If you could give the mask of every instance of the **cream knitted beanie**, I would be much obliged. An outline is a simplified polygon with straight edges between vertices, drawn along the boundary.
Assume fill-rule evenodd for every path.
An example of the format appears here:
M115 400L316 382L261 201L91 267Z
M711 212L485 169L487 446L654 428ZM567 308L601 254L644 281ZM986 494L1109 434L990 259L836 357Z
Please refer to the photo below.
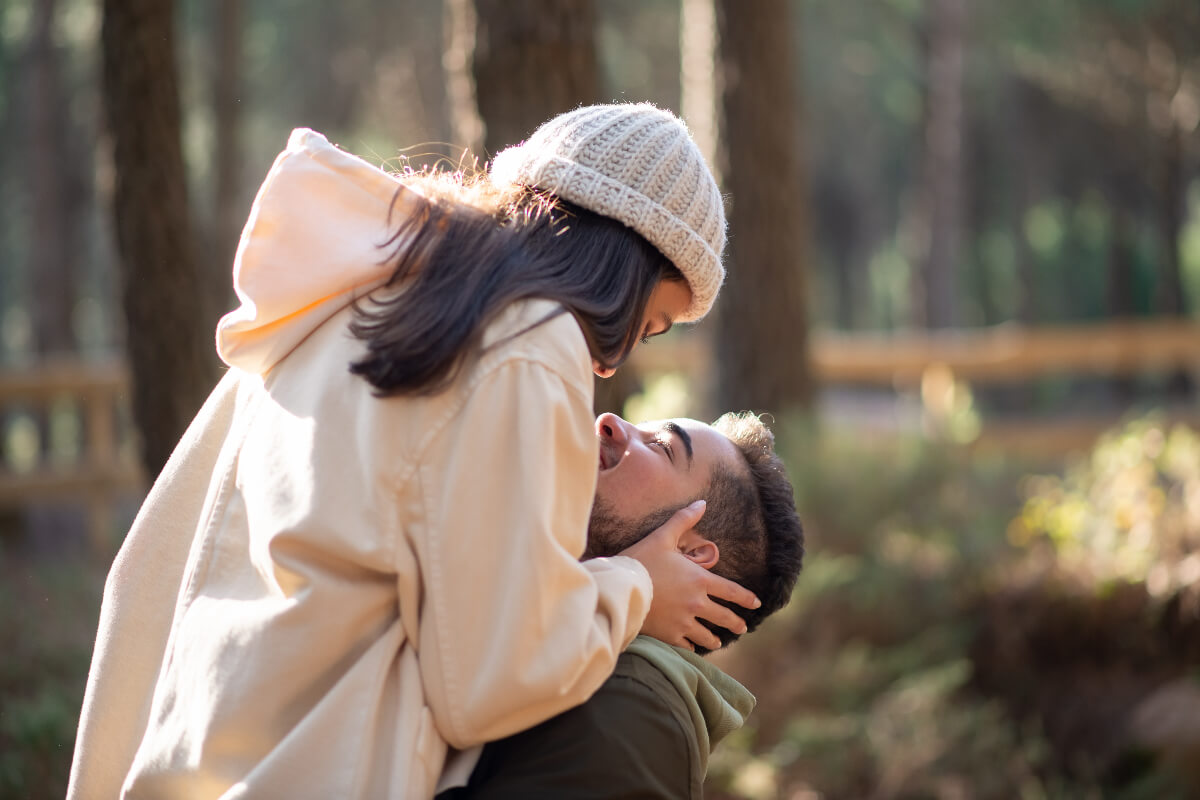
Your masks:
M725 220L722 198L714 178L684 124L671 113L644 103L585 106L551 119L536 130L527 141L499 152L489 169L492 181L500 185L517 184L544 190L597 213L617 219L641 234L678 267L692 288L692 304L678 322L697 321L710 310L725 277L721 256L725 240Z

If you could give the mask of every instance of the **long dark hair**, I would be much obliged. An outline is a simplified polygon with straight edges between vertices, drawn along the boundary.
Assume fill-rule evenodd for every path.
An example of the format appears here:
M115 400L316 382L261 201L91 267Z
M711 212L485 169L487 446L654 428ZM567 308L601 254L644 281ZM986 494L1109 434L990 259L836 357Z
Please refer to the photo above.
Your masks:
M660 280L684 281L682 273L646 239L618 221L524 187L496 188L482 174L470 177L433 173L410 175L406 179L420 194L401 189L392 203L394 213L402 202L405 209L389 241L395 266L387 287L405 287L358 305L350 331L367 344L367 355L351 365L350 371L367 379L381 394L433 394L453 381L466 356L480 346L484 330L497 314L516 300L537 297L556 301L579 322L592 357L604 368L619 367L637 342L644 311L651 292Z

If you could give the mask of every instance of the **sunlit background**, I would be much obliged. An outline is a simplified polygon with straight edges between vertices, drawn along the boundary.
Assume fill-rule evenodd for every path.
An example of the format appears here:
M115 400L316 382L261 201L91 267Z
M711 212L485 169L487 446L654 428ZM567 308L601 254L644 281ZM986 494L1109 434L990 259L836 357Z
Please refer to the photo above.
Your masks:
M632 420L750 408L769 413L794 481L810 547L792 605L716 660L757 694L760 708L712 760L706 795L744 800L843 798L1187 798L1200 796L1200 72L1200 5L1193 0L837 0L344 0L338 3L218 0L0 0L0 645L0 798L62 797L105 573L150 481L219 371L210 338L217 317L233 303L228 275L238 234L259 183L294 127L313 127L349 151L386 167L480 164L551 116L586 101L648 100L681 113L718 171L730 208L729 282L713 318L640 350L615 379L598 385L597 409L621 410ZM142 45L156 49L155 90L130 94L127 68ZM160 178L181 190L122 205L121 188ZM171 231L175 249L146 258L144 232ZM119 144L144 135L157 144L123 156ZM119 244L117 209L131 232Z

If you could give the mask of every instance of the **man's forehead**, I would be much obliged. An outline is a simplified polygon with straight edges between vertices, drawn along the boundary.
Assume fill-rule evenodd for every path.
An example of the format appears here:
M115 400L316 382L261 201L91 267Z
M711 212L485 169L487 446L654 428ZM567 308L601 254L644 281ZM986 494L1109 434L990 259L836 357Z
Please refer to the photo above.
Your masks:
M739 452L735 444L723 434L704 422L688 418L672 418L639 423L638 427L643 430L653 432L668 430L672 424L679 426L690 434L692 447L697 458L707 461L712 460L717 461L736 462Z

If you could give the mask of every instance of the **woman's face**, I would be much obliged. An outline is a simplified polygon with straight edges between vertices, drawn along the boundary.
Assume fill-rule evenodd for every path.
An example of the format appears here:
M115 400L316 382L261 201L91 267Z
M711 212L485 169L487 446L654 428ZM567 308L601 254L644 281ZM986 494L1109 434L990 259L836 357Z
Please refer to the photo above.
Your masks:
M652 291L646 305L639 335L639 341L643 342L648 338L666 333L677 318L685 312L692 300L692 294L687 282L660 280ZM615 369L604 369L593 359L593 368L596 375L606 379L615 373Z

